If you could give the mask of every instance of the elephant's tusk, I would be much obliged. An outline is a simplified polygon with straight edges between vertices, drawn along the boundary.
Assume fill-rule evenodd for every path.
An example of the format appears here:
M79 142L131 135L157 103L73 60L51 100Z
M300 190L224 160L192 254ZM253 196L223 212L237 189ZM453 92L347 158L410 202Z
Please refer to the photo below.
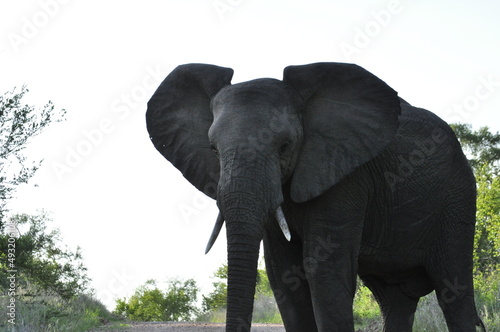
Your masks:
M223 217L221 212L219 212L215 225L208 243L206 249L205 254L207 254L211 249L217 238L224 223L224 217Z
M276 218L283 233L286 239L289 241L291 240L291 234L281 206L279 206L276 211Z

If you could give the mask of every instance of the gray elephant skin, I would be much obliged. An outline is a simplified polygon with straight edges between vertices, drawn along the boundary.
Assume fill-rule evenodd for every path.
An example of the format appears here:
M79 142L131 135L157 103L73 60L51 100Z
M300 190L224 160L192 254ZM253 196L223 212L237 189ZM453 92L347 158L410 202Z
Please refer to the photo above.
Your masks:
M197 188L216 201L220 212L206 251L211 247L224 222L226 226L228 261L228 288L226 332L250 331L260 244L263 240L266 269L287 331L354 331L352 304L358 275L373 293L382 310L385 331L411 331L414 315L419 298L435 290L450 331L475 331L475 325L482 325L475 308L472 276L476 186L472 171L451 128L433 113L410 105L383 81L357 65L340 63L315 63L284 68L283 80L264 78L231 85L233 69L204 64L188 64L179 66L166 77L148 103L146 118L148 132L155 148Z

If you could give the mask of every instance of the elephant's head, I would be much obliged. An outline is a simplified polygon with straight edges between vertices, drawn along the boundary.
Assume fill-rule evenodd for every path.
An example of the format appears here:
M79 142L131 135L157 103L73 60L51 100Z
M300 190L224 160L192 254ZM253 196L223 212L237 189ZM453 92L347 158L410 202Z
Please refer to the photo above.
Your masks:
M397 93L376 77L358 66L338 63L318 63L309 65L286 67L283 80L262 79L231 85L232 69L202 64L190 64L177 67L163 82L148 103L147 125L153 144L196 187L217 201L220 212L207 251L215 239L225 219L228 247L228 296L227 331L236 331L237 325L250 324L256 278L256 273L260 242L263 237L265 223L274 222L277 215L285 234L287 229L280 206L283 201L282 185L289 183L291 199L299 204L319 196L359 166L373 158L385 148L397 131L400 103Z

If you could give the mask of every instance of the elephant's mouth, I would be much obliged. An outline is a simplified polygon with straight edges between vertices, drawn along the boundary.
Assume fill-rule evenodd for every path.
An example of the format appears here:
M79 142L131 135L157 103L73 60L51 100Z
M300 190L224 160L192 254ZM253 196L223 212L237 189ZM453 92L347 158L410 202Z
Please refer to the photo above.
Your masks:
M221 229L224 223L224 218L221 212L219 211L214 228L211 235L206 248L205 255L209 252L217 239ZM281 206L278 207L275 212L275 217L286 239L289 241L291 240L291 234L288 225Z

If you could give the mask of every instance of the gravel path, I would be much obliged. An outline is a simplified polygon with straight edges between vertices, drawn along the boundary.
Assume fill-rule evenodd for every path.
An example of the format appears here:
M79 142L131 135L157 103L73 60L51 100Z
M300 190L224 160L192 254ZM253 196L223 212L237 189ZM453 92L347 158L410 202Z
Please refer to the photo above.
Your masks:
M113 328L104 326L100 328L87 331L90 332L105 332L109 331L124 332L152 332L167 331L190 332L224 332L225 324L209 323L188 323L166 322L126 322L126 326L116 327ZM283 325L263 324L252 324L252 332L285 332Z
M164 331L193 332L225 332L225 323L204 323L182 322L125 322L118 326L111 326L109 325L87 331L85 332L157 332ZM286 332L282 325L268 324L252 324L252 332ZM357 332L378 332L383 329L382 322L377 321L372 323L364 328L355 330Z

